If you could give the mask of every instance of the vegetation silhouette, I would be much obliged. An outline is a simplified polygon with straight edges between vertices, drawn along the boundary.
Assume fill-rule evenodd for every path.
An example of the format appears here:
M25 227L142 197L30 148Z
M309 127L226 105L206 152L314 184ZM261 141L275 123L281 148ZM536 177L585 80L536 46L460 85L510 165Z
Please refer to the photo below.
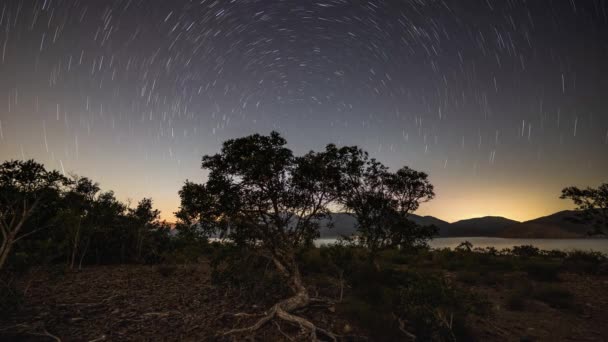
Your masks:
M122 264L155 264L155 270L166 280L183 273L177 265L209 260L213 277L218 289L238 288L240 301L246 302L257 295L270 298L263 313L236 312L233 317L256 317L252 325L225 330L220 335L251 334L272 321L284 337L279 322L283 321L302 328L311 340L350 338L353 328L347 323L339 332L319 317L307 315L322 306L362 328L374 339L454 340L472 338L466 320L469 315L485 316L488 310L486 301L453 284L493 286L512 281L515 285L504 288L507 309L521 311L533 300L560 310L579 310L571 290L558 285L564 274L583 274L592 277L608 274L608 259L602 253L577 251L543 251L533 246L519 246L509 250L481 249L466 240L453 250L431 250L427 243L437 232L437 227L418 225L409 219L422 203L432 200L436 194L427 174L405 166L393 172L358 147L327 145L324 150L297 156L287 147L287 141L276 131L267 135L255 134L225 141L218 154L202 156L202 168L208 172L207 182L200 184L187 180L179 191L180 203L175 227L161 220L151 198L143 198L135 206L119 201L112 191L103 191L98 183L86 177L50 171L36 161L6 161L0 165L0 229L3 235L0 250L0 319L10 317L22 303L21 292L12 280L24 275L33 266L48 266L64 276L81 271L85 265ZM595 189L565 188L561 198L572 199L577 206L578 220L593 225L595 234L606 234L607 183ZM353 216L356 225L355 235L330 246L315 247L313 241L320 237L320 225L331 226L331 209ZM28 324L16 324L19 329L30 329Z
M256 134L224 142L220 154L203 156L202 167L210 172L206 184L194 184L187 181L180 192L182 206L176 215L186 224L195 225L208 236L218 236L230 243L272 262L291 290L292 296L273 305L263 317L250 327L230 330L224 334L244 333L255 331L275 317L307 328L315 340L318 332L335 339L333 334L316 326L308 320L293 314L295 310L308 306L312 300L303 282L296 255L300 248L311 244L314 239L319 237L319 221L330 218L329 205L342 204L353 212L359 221L358 230L362 243L376 252L380 248L393 247L426 239L432 235L407 220L407 214L418 207L419 201L433 198L432 188L425 174L405 168L393 173L355 146L339 148L330 143L321 153L312 151L302 156L296 156L286 147L287 141L278 133L273 131L267 136Z
M10 265L15 271L37 263L56 263L63 259L70 269L82 268L83 263L105 264L110 263L143 262L160 258L160 254L169 247L169 226L159 220L159 211L152 208L152 199L143 198L134 209L117 200L112 191L101 192L99 185L88 178L75 175L67 177L56 171L47 171L43 165L31 160L26 161L8 161L0 164L0 229L2 233L2 242L0 252L0 271L6 264L7 260L11 259Z
M583 189L573 186L562 189L561 199L569 199L573 201L576 206L577 214L572 220L578 222L589 224L594 228L588 233L591 235L608 235L608 183L604 183L596 188L587 187Z

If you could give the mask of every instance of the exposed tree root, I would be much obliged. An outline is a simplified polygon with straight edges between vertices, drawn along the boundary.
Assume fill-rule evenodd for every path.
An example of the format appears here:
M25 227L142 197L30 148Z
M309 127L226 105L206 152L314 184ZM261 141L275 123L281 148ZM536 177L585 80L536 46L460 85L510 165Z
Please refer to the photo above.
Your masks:
M259 329L274 318L278 318L297 325L303 329L309 330L311 341L319 341L317 334L319 333L330 339L332 341L337 341L336 335L318 327L308 320L290 313L292 311L306 307L310 303L310 299L304 290L295 295L272 306L263 317L254 324L248 327L235 329L230 330L222 334L224 336L233 334L248 333L252 333ZM235 316L250 316L247 314L235 314Z
M274 323L280 333L286 338L290 341L295 341L290 336L283 332L278 322L276 321L274 321Z

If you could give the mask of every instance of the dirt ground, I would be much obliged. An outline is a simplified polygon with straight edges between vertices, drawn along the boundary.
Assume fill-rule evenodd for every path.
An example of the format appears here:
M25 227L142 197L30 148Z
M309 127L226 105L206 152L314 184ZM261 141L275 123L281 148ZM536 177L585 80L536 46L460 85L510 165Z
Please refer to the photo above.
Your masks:
M507 303L507 293L501 285L494 287L473 287L473 291L488 299L492 306L491 315L484 317L471 317L470 322L475 332L475 336L481 341L608 341L608 277L602 277L568 274L560 275L558 286L569 290L573 295L573 307L566 309L555 308L541 301L528 299L523 309L519 310L509 309Z
M6 321L0 321L0 341L123 341L217 341L244 340L245 336L221 337L221 333L231 328L245 326L255 321L255 317L235 318L232 314L239 312L260 313L280 298L270 292L263 298L244 300L236 291L211 285L210 270L206 264L180 267L171 275L163 276L155 266L126 265L89 267L80 272L59 273L48 270L34 270L32 274L20 277L16 285L25 293L22 309ZM491 306L491 313L482 317L470 316L470 323L478 341L608 341L608 277L563 275L560 284L573 292L576 305L576 310L560 310L538 301L528 302L524 310L514 311L505 308L505 293L500 286L472 286L471 290L486 298ZM314 307L298 313L325 329L341 335L348 331L348 340L366 340L365 332L351 325L330 307ZM271 322L258 331L251 340L268 341L308 340L297 326L279 322Z

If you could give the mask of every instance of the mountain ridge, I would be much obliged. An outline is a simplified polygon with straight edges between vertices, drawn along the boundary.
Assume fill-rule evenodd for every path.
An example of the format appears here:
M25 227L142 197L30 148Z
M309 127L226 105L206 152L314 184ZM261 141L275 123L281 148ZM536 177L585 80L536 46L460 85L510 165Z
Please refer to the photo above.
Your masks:
M564 210L552 214L521 222L499 216L488 216L466 219L450 223L429 215L422 216L411 214L409 219L420 225L436 225L439 230L439 237L472 237L476 236L484 237L519 238L582 238L587 237L588 226L568 221L567 217L572 217L576 212L572 210ZM333 228L328 228L326 222L321 224L320 234L322 238L335 238L343 235L349 236L356 232L356 219L348 213L332 213Z

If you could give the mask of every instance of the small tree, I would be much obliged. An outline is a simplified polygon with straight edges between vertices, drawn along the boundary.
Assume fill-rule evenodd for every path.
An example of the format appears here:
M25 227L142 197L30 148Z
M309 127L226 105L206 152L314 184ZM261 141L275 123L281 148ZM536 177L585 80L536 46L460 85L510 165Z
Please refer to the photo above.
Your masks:
M88 178L73 175L71 184L64 197L64 205L57 218L66 229L69 249L69 268L74 269L78 256L84 257L87 245L83 245L83 241L87 240L90 236L94 221L92 208L97 195L100 190L99 185Z
M130 210L129 216L134 226L135 232L135 260L139 262L143 262L142 253L143 253L144 245L149 245L153 236L153 233L162 228L159 221L160 211L153 208L152 199L148 198L143 198L137 205L135 208Z
M42 220L42 213L51 211L50 207L56 204L61 195L62 187L70 182L57 171L47 171L43 165L31 160L26 161L8 161L0 164L0 230L2 234L2 242L0 246L0 270L2 269L14 245L20 240L42 229L49 227L50 220L48 215ZM36 221L36 225L30 224L30 221Z
M302 281L296 258L296 250L319 236L319 221L329 216L328 205L336 200L341 193L344 175L344 151L329 144L324 152L312 152L297 158L286 146L286 140L277 133L273 131L268 137L257 134L224 142L221 153L203 157L202 167L210 171L206 184L196 185L187 181L180 193L182 204L177 216L182 220L212 235L227 239L242 249L248 250L270 260L285 280L294 295L274 305L263 318L251 327L231 330L228 334L254 331L275 317L295 323L310 330L315 339L317 331L323 331L307 320L290 313L309 304L310 298Z
M346 209L357 218L357 242L369 248L372 260L379 250L398 247L402 248L423 245L438 231L435 226L422 227L409 220L409 215L419 208L420 203L426 202L434 198L434 187L428 180L427 174L404 167L393 173L386 167L374 159L370 159L367 153L357 148L350 148L349 170L349 176L346 182L346 190L342 197L342 202Z
M132 251L131 237L128 228L127 208L125 204L116 199L113 191L107 191L99 194L93 203L91 210L91 228L85 243L80 263L82 263L88 251L91 251L97 263L120 262L126 262L128 259L128 253Z
M576 208L578 211L574 220L583 223L591 224L593 229L588 233L592 235L608 235L608 183L604 183L597 188L588 187L584 190L574 186L565 188L562 191L561 199L571 199L577 207Z

